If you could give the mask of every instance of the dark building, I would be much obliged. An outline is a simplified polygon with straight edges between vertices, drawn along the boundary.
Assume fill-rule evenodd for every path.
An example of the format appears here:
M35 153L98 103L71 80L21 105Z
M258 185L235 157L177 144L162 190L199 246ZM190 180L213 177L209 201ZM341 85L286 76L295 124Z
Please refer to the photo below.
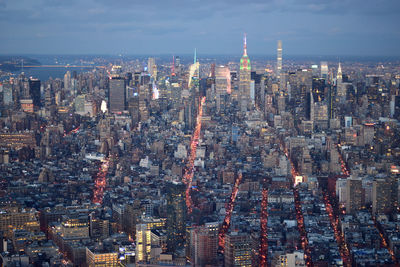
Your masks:
M31 78L29 80L29 94L33 101L34 107L41 107L41 97L40 88L41 84L39 79Z
M109 82L109 106L110 112L116 113L121 112L125 110L126 96L125 83L125 79L121 77L117 76L116 77L112 77Z
M186 225L185 223L186 219L186 214L185 191L185 184L176 182L171 182L173 183L168 183L166 188L167 194L167 220L166 224L167 228L167 247L169 252L175 252L179 248L183 248L185 239Z

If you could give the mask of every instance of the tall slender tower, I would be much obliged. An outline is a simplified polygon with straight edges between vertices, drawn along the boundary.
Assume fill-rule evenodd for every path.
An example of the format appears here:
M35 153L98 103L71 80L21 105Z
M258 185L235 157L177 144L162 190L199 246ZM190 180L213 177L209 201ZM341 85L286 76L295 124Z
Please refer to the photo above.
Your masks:
M278 40L277 47L277 76L279 80L280 78L282 67L282 41L280 40Z
M249 105L250 101L250 95L251 73L251 67L250 60L247 54L247 46L246 33L244 36L244 44L243 55L241 58L240 62L239 81L239 87L240 101L241 111L246 111Z
M337 73L337 77L336 78L338 82L342 82L342 78L343 76L342 74L341 63L339 62Z

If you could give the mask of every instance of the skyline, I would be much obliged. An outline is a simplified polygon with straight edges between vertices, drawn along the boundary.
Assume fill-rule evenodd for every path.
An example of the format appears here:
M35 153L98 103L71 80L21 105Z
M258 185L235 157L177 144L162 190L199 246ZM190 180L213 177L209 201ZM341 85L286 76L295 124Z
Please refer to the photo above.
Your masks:
M270 1L251 0L244 3L237 1L187 1L177 0L160 3L121 0L111 6L102 0L75 1L44 0L36 2L1 0L0 5L0 31L3 41L0 45L2 54L117 54L134 55L157 54L190 54L195 47L206 54L240 54L243 33L247 32L249 55L274 55L276 50L277 40L283 40L283 55L374 56L400 56L397 45L400 41L400 31L397 27L396 16L400 3L392 0L382 0L379 5L374 1L323 1L307 0L300 4L292 0Z

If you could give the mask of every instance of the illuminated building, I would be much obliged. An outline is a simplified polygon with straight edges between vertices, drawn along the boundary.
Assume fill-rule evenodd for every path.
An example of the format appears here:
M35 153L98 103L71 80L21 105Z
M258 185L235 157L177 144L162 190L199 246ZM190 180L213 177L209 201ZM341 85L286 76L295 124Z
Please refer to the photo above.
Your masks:
M86 248L86 263L88 267L104 267L108 266L113 267L119 266L118 253L116 252L109 252L93 250Z
M225 267L237 267L235 266L251 267L252 262L251 241L250 234L248 233L231 232L225 236L225 250L224 254L225 262Z
M61 233L64 238L85 238L89 237L89 226L88 217L83 215L81 216L75 216L71 217L63 216L63 221L61 224Z
M361 209L363 205L363 195L362 182L361 178L359 178L351 177L347 179L346 190L346 212L351 214Z
M0 211L0 229L4 234L5 237L11 238L13 230L21 229L26 230L32 232L39 232L40 228L40 224L37 217L37 213L35 209L27 210L20 210L16 208L11 208Z
M282 41L280 40L278 40L277 49L277 78L280 79L280 75L282 70Z
M32 148L36 146L36 141L35 136L33 132L24 132L20 133L0 133L0 147L3 148L10 148L18 150L19 149L23 147L27 146Z
M327 79L328 77L328 63L325 61L321 62L320 64L321 78Z
M157 80L157 66L155 62L155 58L149 57L151 58L148 58L147 70L148 72L154 80Z
M177 182L167 183L167 219L166 223L167 231L167 247L169 252L174 252L178 248L183 247L186 229L186 210L185 191L186 187L185 184Z
M250 60L247 54L247 45L246 34L244 37L244 45L243 54L240 60L239 81L239 99L240 103L241 111L245 111L247 110L249 105L250 105L250 98L251 70L251 65Z
M33 113L34 111L34 107L33 100L31 99L22 99L20 100L21 108L24 112L30 113Z
M336 94L339 99L341 99L342 103L346 98L347 92L347 84L349 83L344 83L343 80L343 76L341 67L341 63L339 62L336 79Z
M157 229L161 229L165 227L166 221L165 219L157 219L149 217L142 218L141 223L136 225L136 263L143 263L150 262L151 258L151 252L152 246L155 242L152 239L152 232L150 231Z
M145 262L149 262L151 257L151 231L147 226L146 224L137 224L136 227L136 263Z
M226 66L218 66L217 68L216 66L215 77L215 85L217 110L219 111L224 110L226 103L227 96L231 93L231 86L230 71L228 67Z
M29 92L31 99L32 97L34 107L36 108L40 108L41 106L41 95L40 88L41 84L39 79L31 78L29 80Z
M198 60L197 62L196 54L196 50L195 48L194 57L194 61L192 65L190 65L189 69L189 73L188 88L191 88L192 84L193 84L193 80L198 80L199 78L199 68L200 66Z
M114 72L111 76L109 82L109 108L110 112L114 113L118 113L123 111L125 108L126 99L125 80L124 78L120 76L120 67L118 66L114 66L113 68L113 72Z

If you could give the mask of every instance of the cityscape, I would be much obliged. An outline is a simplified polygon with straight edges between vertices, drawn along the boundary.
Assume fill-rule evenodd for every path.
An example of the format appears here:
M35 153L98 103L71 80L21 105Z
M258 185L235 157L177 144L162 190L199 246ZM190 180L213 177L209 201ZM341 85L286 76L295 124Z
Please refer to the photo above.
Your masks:
M372 40L363 46L363 32L357 45L349 38L349 53L338 52L335 44L327 41L325 49L332 51L324 56L311 38L308 46L316 53L301 52L300 39L271 37L274 48L260 54L261 41L255 25L249 26L249 31L216 29L221 36L218 42L205 38L187 49L185 42L158 33L158 42L143 33L143 44L150 39L149 48L160 47L150 54L145 46L136 46L138 53L121 53L123 40L110 35L116 50L108 54L109 40L92 46L94 53L85 53L85 37L76 35L76 48L41 43L35 39L22 45L8 36L7 30L0 30L5 40L0 45L0 262L4 267L132 267L181 266L208 267L324 267L345 267L400 266L400 59L395 40L400 37L398 30L392 39L374 37L366 22L366 36ZM0 24L9 25L4 16L13 10L10 1L0 1ZM45 7L57 14L62 9L62 3L48 1ZM328 7L310 2L306 9L324 13ZM375 7L378 14L386 14L390 21L394 13L383 7ZM372 11L375 6L368 0L360 12ZM87 15L105 14L100 5ZM178 11L186 11L186 3L176 2ZM261 9L262 3L250 0L249 5ZM204 12L209 4L206 0L198 13ZM210 43L215 44L214 50L203 51ZM98 40L87 30L90 42ZM282 8L277 0L269 7ZM214 53L221 50L227 42L226 53ZM390 30L391 26L382 30L382 36ZM160 5L168 13L171 7ZM26 20L36 23L33 15ZM21 30L15 21L15 32ZM294 5L299 14L304 10Z

